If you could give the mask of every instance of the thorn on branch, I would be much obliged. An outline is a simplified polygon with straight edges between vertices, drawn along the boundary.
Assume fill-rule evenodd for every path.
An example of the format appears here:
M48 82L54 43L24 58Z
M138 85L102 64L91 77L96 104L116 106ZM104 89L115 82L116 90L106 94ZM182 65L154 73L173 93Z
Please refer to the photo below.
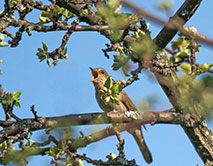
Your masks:
M52 129L53 131L53 128L47 128L46 127L45 132L47 135L49 134Z
M33 114L36 121L38 122L37 110L36 112L35 110L35 106L33 104L30 108L30 110Z
M81 131L80 130L80 135L83 137L85 137L84 133Z

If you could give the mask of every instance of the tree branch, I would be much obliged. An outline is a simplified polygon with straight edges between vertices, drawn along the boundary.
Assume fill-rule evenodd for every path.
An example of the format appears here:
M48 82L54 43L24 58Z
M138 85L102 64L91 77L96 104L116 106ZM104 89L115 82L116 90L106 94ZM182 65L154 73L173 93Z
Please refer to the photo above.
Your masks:
M23 129L19 126L23 125L31 130L37 130L51 127L51 128L68 126L69 125L97 124L112 123L123 123L116 126L116 131L113 126L109 126L102 130L93 133L87 136L82 135L81 137L73 138L65 140L62 140L64 143L67 142L70 151L75 151L80 148L85 147L89 144L96 142L110 136L116 135L119 132L125 131L131 128L139 125L143 125L148 123L153 124L161 123L176 124L186 123L186 119L182 116L174 111L173 109L169 109L161 112L147 112L141 113L133 111L126 113L111 112L107 114L102 113L80 114L69 115L57 117L40 117L40 121L41 125L36 127L37 122L36 119L24 119L0 131L0 141L3 141L3 137L2 133L6 133L7 131L8 137L12 132L9 130L17 130L21 131ZM0 156L0 162L7 163L15 159L10 157L6 157L16 154L20 154L20 158L24 158L35 155L44 155L46 151L49 151L49 147L45 148L41 148L38 146L43 146L48 144L52 141L57 145L55 146L60 146L56 140L50 136L46 142L42 143L34 143L31 148L26 147L22 150L12 151L11 155L3 156L5 155ZM28 121L28 125L26 125L26 121ZM135 122L133 123L127 123L129 122ZM17 134L14 131L13 134ZM19 123L19 125L16 124Z
M194 13L198 7L201 2L201 0L190 0L186 1L185 2L182 6L176 13L174 16L170 17L170 19L168 22L165 20L141 8L139 8L135 5L126 1L121 1L121 5L122 4L127 7L134 11L139 15L143 17L147 18L155 23L162 24L160 25L165 25L163 29L161 31L156 38L156 45L160 48L165 48L167 44L168 44L178 31L178 30L182 33L186 35L190 35L187 31L186 32L182 26L190 19L190 18ZM208 45L211 46L213 45L213 40L205 36L205 38L203 35L193 34L193 38L198 41L200 42ZM184 9L186 8L187 6L187 9L185 11L187 13L184 13ZM196 5L191 5L191 3L194 4Z
M171 64L170 60L166 56L165 51L157 51L153 61L154 68L152 70L161 86L168 97L172 105L174 106L175 110L189 116L189 125L183 124L181 125L191 141L195 148L198 153L204 162L205 164L211 162L209 163L213 164L213 138L211 130L206 126L205 122L201 121L201 116L200 118L198 107L188 105L188 107L182 106L179 100L181 97L181 88L175 85L175 80L179 80L175 72L173 64ZM201 0L186 0L173 17L166 23L164 27L160 32L155 39L155 43L159 49L164 49L166 46L172 39L178 31L178 29L188 35L182 27L192 16L201 3ZM212 40L210 41L204 39L206 43L213 44ZM134 6L137 12L137 13L144 14L138 11L141 10ZM171 25L176 25L172 29ZM197 39L201 41L199 36ZM162 20L158 20L162 23Z
M202 0L185 0L185 1L182 5L177 11L173 17L171 17L167 24L164 27L156 37L155 40L155 42L159 49L160 48L165 48L166 46L172 39L176 34L178 31L177 27L176 29L174 29L168 28L168 24L172 24L170 23L175 22L178 20L179 20L178 22L179 26L181 26L185 24L193 15L199 6Z
M172 109L161 112L146 112L141 114L141 113L131 111L129 116L129 114L119 113L118 112L114 113L108 113L107 115L104 113L77 114L73 114L64 116L54 117L39 117L36 119L32 118L26 119L22 119L16 122L8 122L0 121L3 127L4 126L9 126L7 127L6 127L0 131L0 143L7 139L8 136L15 136L22 131L28 129L29 131L33 131L43 129L55 128L68 126L75 125L85 125L98 124L121 123L125 123L134 122L134 125L141 125L150 123L151 124L163 123L172 124L178 124L185 123L184 121L184 117L183 117L179 114L174 112L173 109ZM123 128L118 131L123 131L127 128ZM132 123L128 124L126 124L127 126L131 124L132 126ZM137 117L135 120L135 116Z

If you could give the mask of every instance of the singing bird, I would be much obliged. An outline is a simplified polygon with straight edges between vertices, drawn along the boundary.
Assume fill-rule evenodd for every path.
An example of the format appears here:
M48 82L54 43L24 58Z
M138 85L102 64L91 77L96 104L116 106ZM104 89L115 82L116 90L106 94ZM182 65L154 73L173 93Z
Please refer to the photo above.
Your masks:
M95 91L96 99L99 105L104 112L116 111L121 112L132 111L136 111L136 107L135 106L127 94L126 94L124 90L117 94L120 102L120 104L118 105L111 102L109 101L106 105L105 103L101 98L102 92L100 92L101 87L103 87L108 77L108 73L102 68L94 68L94 69L90 67L90 68L92 72L92 79L91 81L93 82L95 89ZM141 130L141 126L136 127L138 128L132 128L127 131L131 134L132 134L137 143L144 158L147 163L151 163L152 161L152 156L146 144Z

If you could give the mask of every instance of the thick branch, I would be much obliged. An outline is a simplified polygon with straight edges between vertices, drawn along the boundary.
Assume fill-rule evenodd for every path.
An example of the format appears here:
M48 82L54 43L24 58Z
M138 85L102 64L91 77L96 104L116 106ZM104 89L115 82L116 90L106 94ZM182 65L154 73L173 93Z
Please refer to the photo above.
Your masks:
M0 24L1 22L2 24L0 27L0 31L2 31L8 26L12 25L16 27L21 26L27 27L29 30L33 30L39 32L57 31L65 30L82 31L100 31L110 29L109 26L103 25L102 27L101 25L85 26L65 25L61 24L55 25L46 26L48 25L41 25L37 23L35 23L25 20L21 20L13 18L6 18L7 24L4 23L5 20L0 20Z
M167 68L167 71L162 74L155 72L154 73L164 91L168 97L171 103L174 107L176 111L181 112L186 115L189 115L189 125L181 125L192 143L195 149L205 164L209 163L213 164L213 136L211 131L205 123L201 119L199 112L200 111L196 105L198 103L194 103L194 105L182 106L179 101L181 97L181 91L180 87L174 85L177 76L174 70ZM201 0L186 0L184 3L176 13L174 17L178 17L183 20L182 24L188 21L194 13L200 4ZM169 29L165 26L157 36L155 41L156 45L160 48L164 48L171 40L178 31L174 29ZM160 61L164 59L163 63L167 62L169 64L169 60L165 61L165 53L162 51L157 54L159 61L158 63L161 64Z
M45 124L39 128L54 127L60 127L68 125L80 125L84 123L87 124L101 124L110 122L119 122L117 123L126 122L131 122L133 121L138 123L123 123L117 126L115 131L114 126L109 126L104 129L91 134L87 136L78 137L73 139L73 138L66 140L69 142L68 146L71 151L75 151L79 148L84 147L91 143L93 143L110 136L115 135L119 132L125 131L133 127L144 124L149 123L153 124L158 123L163 123L176 124L185 123L185 118L178 114L172 109L161 112L150 112L140 113L131 111L127 114L118 113L114 112L110 112L107 116L103 113L83 114L74 115L70 115L58 117L52 117L46 118L46 123L44 118L40 118L41 123ZM12 151L11 154L20 154L20 158L28 157L35 155L43 155L47 151L49 151L49 148L41 148L37 146L42 146L47 145L50 141L55 139L49 137L49 139L43 143L36 143L35 146L33 144L33 148L26 148L22 150ZM12 160L14 161L14 158L4 156L0 156L0 162L3 162L7 163ZM26 120L21 120L23 125L26 125L25 121L27 120L33 122L27 127L33 127L36 119L24 119ZM95 116L100 121L93 121ZM135 121L127 117L135 117ZM58 146L57 140L53 142ZM104 120L100 120L101 117L105 117ZM66 124L62 123L66 121ZM34 127L34 131L37 128Z
M196 150L206 165L207 163L213 164L213 139L211 131L204 122L202 122L198 114L199 110L195 109L199 107L196 107L190 104L187 108L182 106L179 102L179 100L181 97L181 91L180 87L175 86L174 81L178 79L170 61L166 57L165 51L157 51L154 60L154 67L158 67L156 68L160 70L152 69L158 81L174 107L176 111L184 113L192 116L189 116L190 125L181 125L186 133L194 146ZM159 49L163 49L172 39L176 34L178 30L185 32L182 27L192 16L201 3L201 0L186 0L173 17L166 23L164 27L160 32L155 39L155 43ZM140 11L136 6L135 8L138 14L143 14L147 15L144 11ZM152 19L156 19L159 23L163 23L165 21L158 20L154 17L149 16ZM209 43L209 40L204 42ZM198 40L202 41L199 37ZM171 25L176 25L172 27ZM196 103L193 104L196 105Z
M192 16L195 12L199 6L202 0L185 0L185 1L181 7L178 10L173 17L172 16L167 24L171 24L174 21L181 20L177 23L179 23L179 26L184 25ZM166 46L172 39L176 34L178 31L178 29L169 29L167 25L165 25L163 29L160 32L155 39L155 41L156 45L160 48L165 48Z
M160 42L163 42L161 47L160 43L156 43L159 48L163 48L167 45L177 32L178 30L182 33L188 36L193 35L193 38L200 42L208 45L211 46L213 45L213 40L205 36L197 34L190 34L181 26L185 24L191 16L195 10L196 6L190 6L193 8L189 8L189 10L192 9L194 10L190 12L192 13L188 13L189 15L190 16L185 16L187 17L185 20L181 17L184 17L185 13L183 13L181 9L181 8L178 10L174 16L170 18L169 22L141 8L139 8L131 3L130 2L122 1L121 3L127 7L134 11L139 15L143 17L147 18L155 23L157 23L163 25L164 25L164 27L161 32L161 34L156 37L161 39ZM179 16L181 12L182 12L183 16ZM187 4L192 3L190 2L186 4L189 5ZM169 34L168 38L167 35L167 34ZM166 39L164 42L164 38ZM187 14L188 11L186 11Z
M7 139L8 136L15 136L22 131L27 129L32 131L36 130L52 128L69 126L74 125L81 125L98 124L119 123L137 122L137 126L139 123L140 125L149 123L152 124L158 123L179 124L184 123L184 118L179 115L181 114L175 113L176 112L169 110L171 111L165 110L167 111L159 112L146 112L141 115L141 114L137 115L137 119L133 119L125 114L121 113L110 113L107 115L103 113L78 114L73 114L64 116L54 117L41 117L36 119L30 118L32 119L24 119L20 120L17 122L11 122L11 126L7 127L0 131L0 143ZM5 123L1 122L5 127ZM134 113L134 112L130 114L131 115L135 114Z

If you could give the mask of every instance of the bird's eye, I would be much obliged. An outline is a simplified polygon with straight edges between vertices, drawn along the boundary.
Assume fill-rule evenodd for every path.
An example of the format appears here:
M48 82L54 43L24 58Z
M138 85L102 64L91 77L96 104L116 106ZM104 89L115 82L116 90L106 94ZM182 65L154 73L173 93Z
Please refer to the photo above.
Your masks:
M103 71L101 71L101 74L105 74L105 72Z

